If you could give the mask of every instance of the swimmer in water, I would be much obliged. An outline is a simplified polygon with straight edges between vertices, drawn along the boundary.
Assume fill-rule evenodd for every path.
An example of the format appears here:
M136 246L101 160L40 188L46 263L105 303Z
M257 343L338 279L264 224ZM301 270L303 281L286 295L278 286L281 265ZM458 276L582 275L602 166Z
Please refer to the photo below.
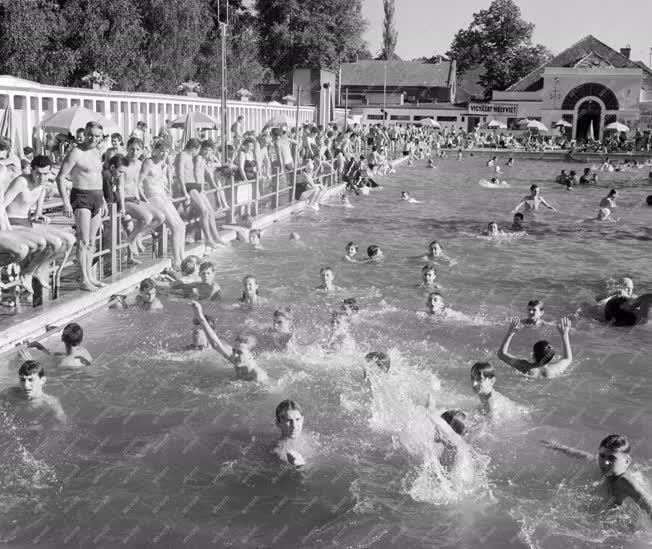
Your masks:
M221 289L215 278L215 268L213 263L209 261L204 261L199 266L199 281L184 283L180 282L171 284L171 288L182 291L188 297L196 297L200 299L207 299L213 301L217 301L222 299L222 294Z
M616 189L611 189L607 196L601 199L599 206L601 208L605 208L612 209L617 207L616 202L617 196L618 198L618 193Z
M611 217L611 211L609 208L604 207L600 208L596 216L593 220L594 221L609 222L616 222L616 220Z
M261 242L262 232L258 229L244 227L237 225L222 225L221 230L231 230L235 232L239 241L246 241L254 249L263 249Z
M409 259L430 261L443 260L447 261L451 261L451 258L444 252L442 247L439 241L435 240L430 242L428 246L428 253L424 255L416 256L408 258Z
M491 416L495 410L495 406L498 394L494 389L494 385L496 380L496 376L494 368L489 362L477 362L471 367L470 375L473 391L478 395L481 405L481 411L487 415Z
M652 518L652 498L638 478L627 471L632 462L630 442L624 435L612 434L603 439L599 444L597 462L603 481L601 486L605 498L610 505L621 506L626 498L631 498L648 516ZM543 445L572 457L582 459L588 462L596 462L596 456L586 452L560 444L554 441L542 441Z
M370 367L373 366L375 369L383 374L385 374L389 372L391 364L389 356L385 353L380 351L373 351L368 353L365 357L365 361L366 365ZM369 377L367 367L364 367L363 371L364 379L366 381Z
M360 309L357 300L353 296L349 298L345 298L340 306L340 310L345 313L348 317L352 317L358 313Z
M322 284L315 289L326 292L329 292L341 290L342 289L334 285L334 273L332 267L322 267L320 270L320 275Z
M426 306L427 314L431 316L441 315L445 310L446 306L443 297L440 292L437 291L429 293L426 302Z
M437 273L435 266L431 264L429 264L422 267L421 271L421 275L422 283L417 287L425 288L431 292L436 291L441 289L436 283Z
M349 242L346 246L344 259L351 262L358 262L357 256L358 252L358 246L353 242Z
M42 409L62 423L67 421L66 415L57 397L45 394L43 387L46 381L44 368L40 362L33 360L28 360L21 365L18 371L18 375L20 386L10 388L0 393L0 400L15 407L17 411L17 417L32 419L40 425L43 417Z
M514 161L513 158L510 157L506 163L505 166L508 167L512 167L514 165Z
M28 344L27 348L35 348L49 355L57 358L57 365L63 367L70 367L74 368L91 365L93 359L90 353L82 344L84 332L81 326L76 323L69 323L64 327L61 338L65 348L64 354L57 352L53 353L40 343L35 341ZM25 361L30 360L29 352L20 353Z
M540 300L530 300L527 305L528 318L521 321L524 327L538 327L546 323L542 319L544 312L544 303Z
M530 195L524 197L521 201L512 211L514 214L520 207L524 206L526 211L534 211L538 210L540 205L542 204L549 209L557 213L557 210L546 201L540 194L540 190L538 185L535 184L530 187Z
M199 266L201 263L201 258L196 255L187 255L181 263L180 270L180 274L172 270L163 271L173 282L190 283L195 282L199 280L198 271Z
M462 161L463 159L462 151L463 150L459 149L457 155L457 161Z
M379 262L384 256L382 250L376 245L370 245L367 249L368 256L365 261L368 262Z
M157 296L157 287L155 281L151 278L147 278L142 280L139 286L139 292L135 300L135 306L143 310L151 311L163 309L163 305Z
M488 161L487 160L486 166L489 167L494 167L495 164L497 160L497 157L495 156Z
M342 194L341 197L341 203L343 207L348 208L352 208L354 207L347 196L344 194Z
M649 319L650 309L652 306L652 293L648 293L635 298L619 297L615 297L611 299L605 304L604 311L606 321L613 323L616 326L633 326L637 324L643 324L647 323Z
M520 232L525 230L523 226L524 215L522 213L518 212L514 214L513 221L511 228L512 231Z
M499 231L497 223L493 222L489 222L485 230L483 230L482 234L491 238L495 238L500 236L500 231Z
M432 159L429 159L427 163L426 168L436 168Z
M289 236L289 240L297 240L297 241L301 239L301 236L296 232L291 232Z
M563 357L553 360L555 352L551 345L545 340L538 341L533 347L533 361L514 357L509 352L509 348L512 338L520 330L521 322L518 317L513 317L510 323L507 334L497 354L498 358L520 372L528 376L538 378L549 378L558 376L564 373L572 363L572 354L569 337L571 323L568 318L562 318L558 326L559 332L562 338L563 348Z
M411 197L410 196L406 191L402 191L401 196L402 201L404 201L410 203L421 203L421 202Z
M301 437L304 421L304 416L301 407L295 401L289 400L285 400L276 407L275 413L276 419L276 424L280 431L281 435L278 441L272 451L281 461L297 466L305 465L306 461L302 454L299 450L303 449L301 443Z
M614 291L609 294L605 296L600 297L596 297L596 301L597 301L599 305L604 305L611 299L615 297L633 298L637 297L634 294L634 284L632 279L628 277L623 277L620 282L616 287Z
M234 366L236 379L247 381L256 381L262 383L268 382L268 377L265 371L258 366L255 361L252 352L256 344L256 338L252 335L237 336L233 347L229 346L222 342L213 329L203 312L201 304L195 301L191 303L194 311L195 317L205 334L210 345L224 358Z
M255 276L251 275L248 275L243 278L243 294L239 300L239 304L254 307L267 303L267 299L260 296L259 291L259 287Z

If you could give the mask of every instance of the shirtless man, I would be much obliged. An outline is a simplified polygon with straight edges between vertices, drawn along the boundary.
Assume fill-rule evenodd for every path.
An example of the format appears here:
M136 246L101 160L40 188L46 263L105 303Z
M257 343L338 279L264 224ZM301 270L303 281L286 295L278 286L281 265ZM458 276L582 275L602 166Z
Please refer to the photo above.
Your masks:
M50 220L42 214L42 208L45 196L46 184L50 176L51 164L49 157L38 155L31 163L31 173L27 176L22 175L16 178L9 184L5 194L4 202L9 223L14 233L18 236L22 235L26 238L34 238L35 233L46 241L47 245L41 252L30 256L26 265L22 266L23 284L27 291L32 292L30 276L34 275L44 288L49 288L47 270L50 259L60 252L68 253L76 242L72 233L49 226L44 227ZM29 216L31 208L35 208L34 220L41 222L33 224Z
M63 201L64 213L68 218L74 215L77 234L77 258L81 273L80 289L88 291L97 291L103 284L97 280L93 271L92 262L96 238L102 222L102 217L107 209L103 194L102 163L98 145L103 139L103 128L99 123L92 121L85 126L86 138L84 142L71 150L64 160L56 179L58 188ZM73 184L70 196L66 192L65 181L69 176Z
M607 208L612 209L617 207L616 202L616 198L618 197L618 193L616 189L611 189L609 193L606 197L602 198L599 204L600 208Z
M127 144L127 159L129 163L123 175L119 178L118 191L120 207L123 214L127 214L135 220L134 227L128 237L128 265L132 266L141 263L135 259L138 251L137 246L140 237L148 230L153 230L165 221L165 215L160 211L152 207L142 191L138 181L142 166L141 156L144 151L144 144L138 137L131 137Z
M143 193L150 203L151 207L164 214L167 225L171 230L172 258L172 266L173 270L179 270L183 259L183 255L185 239L185 225L178 213L166 189L170 179L168 171L167 159L170 149L170 145L162 140L153 145L152 156L143 162L138 180L138 186L143 189Z
M535 184L530 187L530 195L524 197L521 201L512 211L512 213L516 212L521 206L525 206L525 211L534 211L538 210L540 205L542 204L549 209L556 212L558 211L546 201L540 194L540 190L538 185Z
M207 195L203 192L205 188L207 178L212 188L217 189L217 187L212 170L207 166L214 151L214 143L208 139L201 142L199 154L194 157L194 179L199 186L199 190L189 189L189 195L192 203L199 213L203 231L207 244L213 248L216 243L228 245L220 236L215 221L215 211Z

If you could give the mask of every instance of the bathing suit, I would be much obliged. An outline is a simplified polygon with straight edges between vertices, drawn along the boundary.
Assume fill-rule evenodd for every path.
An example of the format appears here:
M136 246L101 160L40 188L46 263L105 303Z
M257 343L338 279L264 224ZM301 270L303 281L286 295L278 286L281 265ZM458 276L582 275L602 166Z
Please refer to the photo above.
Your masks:
M202 190L202 185L198 183L186 183L185 186L188 193L194 189L201 193Z
M125 203L133 203L137 205L141 202L140 201L137 197L125 197Z
M79 209L89 209L92 217L95 217L100 211L103 205L104 199L103 190L91 190L72 188L70 195L70 200L73 211Z
M32 222L29 218L25 218L9 217L8 220L11 226L14 227L25 227L30 228L33 226Z
M637 316L631 312L622 310L621 305L629 301L629 299L624 297L614 297L605 304L604 310L605 318L608 322L612 322L614 326L634 326L637 321Z

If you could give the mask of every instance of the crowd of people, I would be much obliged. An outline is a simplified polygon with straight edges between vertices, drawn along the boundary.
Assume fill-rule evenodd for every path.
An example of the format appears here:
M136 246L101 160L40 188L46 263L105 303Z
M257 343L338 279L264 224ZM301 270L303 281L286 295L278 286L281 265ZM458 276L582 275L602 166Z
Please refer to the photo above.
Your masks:
M214 317L205 313L203 303L226 300L216 279L214 264L199 257L179 255L174 266L159 279L144 279L133 302L126 296L112 296L112 306L153 311L166 308L161 295L174 293L190 299L193 316L190 350L211 348L233 367L237 379L265 384L270 382L269 374L257 362L256 353L263 350L279 351L296 350L292 309L284 306L273 313L272 326L262 334L262 340L251 333L242 334L231 344L218 334ZM570 318L562 318L557 325L561 341L560 354L548 340L541 339L534 344L531 358L512 355L510 346L520 330L536 330L546 324L543 300L528 301L526 318L512 317L505 336L496 353L498 359L527 377L547 379L565 374L573 363ZM329 139L329 130L311 129L304 130L297 160L317 171L326 165L348 178L349 195L359 194L360 188L374 188L368 183L379 164L377 155L389 145L384 140L392 135L382 127L373 133L373 141L366 143L371 149L362 175L360 166L353 172L346 167L358 162L352 149L355 138L350 131L338 135L336 152L327 154L319 146ZM582 459L597 461L609 499L618 504L631 497L647 514L652 514L652 500L635 476L628 471L631 460L630 443L624 435L609 435L599 443L597 456L551 441L544 441L545 446ZM463 441L470 419L463 410L454 409L433 411L428 404L425 413L430 414L439 448L439 459L443 468L452 473L467 462L468 445ZM629 326L647 321L652 301L652 294L634 295L633 281L627 277L608 295L596 298L606 320L617 326ZM148 205L142 210L152 214L147 223L154 223L155 213L169 197L160 195L169 146L160 139L153 144L151 157L145 158L133 175L138 184L127 188L139 193L134 198ZM294 466L306 464L302 435L304 416L301 406L293 400L283 400L273 413L281 435L272 452L282 461ZM57 417L66 417L56 398L43 393L44 367L25 348L20 356L23 361L18 372L20 387L12 388L6 396L16 402L38 403L51 408ZM422 288L427 295L424 314L431 317L447 316L455 312L446 305L437 280L437 265L452 262L438 241L432 241L424 255L414 258L426 263L421 270ZM489 361L474 363L469 372L472 390L477 394L481 413L491 418L505 398L496 391L497 371ZM177 157L175 164L183 172L176 182L185 186L187 201L200 202L189 193L199 193L196 168L205 169L207 146L191 141ZM87 140L67 156L58 178L59 183L74 167L86 177L101 169L90 154L102 130L91 124L87 129ZM83 329L73 322L63 330L64 352L59 355L60 365L83 367L93 363L90 354L82 345ZM339 348L349 336L347 320L359 312L359 304L355 298L346 298L332 314L330 336L324 344L330 350ZM90 206L101 207L101 190L80 185L78 175L75 195L63 206L85 222L94 223ZM513 231L522 233L525 214L539 210L541 206L558 211L541 196L538 185L532 185L529 193L515 206ZM364 367L364 380L381 377L390 371L391 362L387 353L378 350L366 354ZM401 145L410 158L433 154L433 134L415 132ZM236 301L239 306L253 309L265 303L255 277L249 274L242 280L242 296ZM126 157L116 150L108 160L112 167L128 169L142 154L141 142L131 137ZM383 262L383 252L376 244L367 247L367 257L358 257L358 244L346 243L344 260L353 263ZM315 291L329 293L343 291L335 283L334 269L324 266L319 273L321 283ZM238 226L238 234L254 248L260 247L261 231ZM601 200L600 207L616 207L616 189ZM498 226L491 222L487 231L490 237L498 234ZM401 201L411 204L419 203L403 191ZM207 235L219 236L210 223L205 229ZM38 342L27 346L47 350ZM300 236L293 232L289 238L296 240ZM590 173L585 172L586 180L591 182ZM496 167L495 158L487 162ZM242 144L249 138L243 133ZM150 226L142 221L138 227ZM201 154L202 160L192 160Z

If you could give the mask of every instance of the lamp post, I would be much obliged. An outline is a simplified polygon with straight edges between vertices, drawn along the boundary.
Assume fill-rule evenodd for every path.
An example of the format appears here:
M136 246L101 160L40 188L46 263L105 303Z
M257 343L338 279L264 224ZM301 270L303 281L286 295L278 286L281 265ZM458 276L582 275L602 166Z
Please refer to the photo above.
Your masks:
M221 151L222 161L223 165L227 165L228 160L227 145L228 120L227 105L227 90L226 43L228 20L229 4L228 0L226 2L226 10L225 21L220 23L221 35L221 132L222 130ZM219 3L218 5L218 15L219 13Z
M386 100L387 78L387 65L385 61L384 68L384 76L383 97L383 110L384 116L383 123L383 127L385 127L386 123Z

